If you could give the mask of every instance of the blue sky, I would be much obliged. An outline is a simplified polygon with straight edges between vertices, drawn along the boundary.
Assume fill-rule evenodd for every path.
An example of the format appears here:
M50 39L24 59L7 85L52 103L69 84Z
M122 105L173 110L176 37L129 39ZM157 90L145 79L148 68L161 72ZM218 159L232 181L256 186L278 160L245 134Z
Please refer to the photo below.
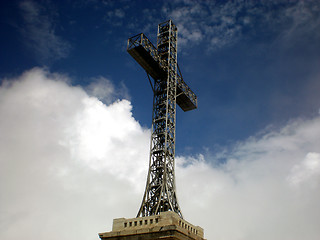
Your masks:
M0 57L0 123L3 173L0 187L9 199L1 198L4 226L19 226L33 236L38 229L29 228L41 219L57 212L46 207L47 202L54 209L62 208L67 213L66 222L70 224L75 221L89 227L80 234L94 240L93 232L108 231L101 226L111 226L112 217L134 217L141 201L145 181L148 157L152 106L152 92L145 72L126 51L127 39L143 31L155 45L158 24L171 18L178 28L178 62L184 79L198 97L198 109L189 112L177 111L176 143L178 196L182 210L191 222L204 227L208 239L254 239L271 229L277 228L273 235L265 234L266 239L317 239L320 233L313 224L320 220L318 204L320 180L320 119L320 1L206 1L186 0L164 1L105 1L101 0L57 1L15 0L0 2ZM54 220L44 226L40 235L46 236L49 226L59 229L61 220L56 213ZM182 183L186 183L202 198L194 200ZM77 206L87 214L89 223L77 218ZM120 200L127 208L114 207L117 195L132 201ZM15 239L9 227L3 234L4 239ZM292 226L303 226L294 233L281 230ZM62 231L51 239L70 239ZM38 199L41 211L34 213L34 199ZM46 195L49 190L57 201L48 200ZM72 199L84 198L76 206L72 206ZM100 216L100 211L110 212L108 217ZM202 217L200 211L210 213L210 217ZM108 203L98 200L100 192ZM23 171L21 167L29 161L30 165ZM292 220L301 215L306 217L299 221ZM22 189L28 189L22 196L17 198ZM289 198L295 200L290 206L286 204ZM258 192L262 185L266 187L264 193ZM269 211L278 207L279 211L274 214ZM34 183L40 191L30 189ZM23 206L26 210L20 212L18 206ZM219 218L228 223L222 226ZM229 227L235 228L232 233L228 232ZM39 166L45 169L40 174ZM79 181L83 188L77 187ZM89 208L94 203L95 209Z
M292 118L316 115L319 111L318 83L319 71L319 5L317 1L239 1L235 2L203 1L93 1L43 1L28 2L14 1L2 3L1 40L2 52L0 77L5 77L15 75L36 66L46 66L52 71L66 74L72 77L72 84L84 86L90 84L92 78L102 76L108 78L118 87L125 86L128 94L119 98L129 96L134 107L133 112L135 118L144 126L149 127L151 122L152 94L145 73L126 52L126 42L128 38L142 31L156 44L157 24L171 18L179 28L179 50L178 59L184 78L199 98L199 109L185 114L178 110L177 123L177 153L181 154L186 151L193 154L215 145L224 146L246 138L262 130L267 126L280 127Z

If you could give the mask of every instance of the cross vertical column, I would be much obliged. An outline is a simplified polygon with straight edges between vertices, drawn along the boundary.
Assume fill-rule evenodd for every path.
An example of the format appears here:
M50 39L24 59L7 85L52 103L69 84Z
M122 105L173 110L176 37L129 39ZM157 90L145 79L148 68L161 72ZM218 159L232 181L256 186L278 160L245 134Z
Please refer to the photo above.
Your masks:
M157 47L159 60L159 63L165 71L164 75L158 79L154 79L154 88L152 129L151 140L148 179L145 192L138 216L147 216L159 214L160 212L171 211L177 212L181 218L182 214L178 203L176 193L174 170L175 144L176 105L177 77L177 28L170 20L158 25Z

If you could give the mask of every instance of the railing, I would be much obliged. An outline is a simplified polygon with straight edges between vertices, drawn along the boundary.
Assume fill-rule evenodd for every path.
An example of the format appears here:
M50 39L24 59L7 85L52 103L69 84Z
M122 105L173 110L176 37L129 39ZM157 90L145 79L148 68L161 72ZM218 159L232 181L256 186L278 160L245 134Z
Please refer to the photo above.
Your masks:
M190 100L197 108L197 96L195 94L188 86L184 81L181 74L179 66L178 65L177 80L177 87L181 89L181 90Z
M129 38L128 41L127 50L133 49L133 48L141 46L144 47L145 50L150 53L150 54L155 61L159 62L159 56L157 48L153 45L149 39L142 33ZM161 67L161 64L160 65Z
M165 71L167 70L165 66L167 65L165 61L161 63L160 59L159 54L157 49L146 36L142 33L140 33L128 39L128 43L127 48L128 52L131 49L142 46L150 55L155 61L159 63L160 68L164 70ZM177 77L177 87L181 89L183 95L184 93L194 105L197 106L197 98L195 94L193 92L187 85L184 81L181 74L179 67L178 66Z

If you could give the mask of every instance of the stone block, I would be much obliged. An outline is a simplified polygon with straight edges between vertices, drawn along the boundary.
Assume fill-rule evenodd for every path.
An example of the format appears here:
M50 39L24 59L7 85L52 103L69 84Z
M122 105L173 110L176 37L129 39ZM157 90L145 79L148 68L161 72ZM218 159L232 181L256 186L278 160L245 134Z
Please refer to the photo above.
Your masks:
M143 217L133 218L129 219L123 218L118 218L113 220L113 227L111 232L99 233L99 237L103 240L154 240L158 239L167 240L171 239L174 240L204 240L204 233L202 228L198 226L195 226L184 220L179 217L179 215L173 212L169 211L170 212L163 212L158 215Z

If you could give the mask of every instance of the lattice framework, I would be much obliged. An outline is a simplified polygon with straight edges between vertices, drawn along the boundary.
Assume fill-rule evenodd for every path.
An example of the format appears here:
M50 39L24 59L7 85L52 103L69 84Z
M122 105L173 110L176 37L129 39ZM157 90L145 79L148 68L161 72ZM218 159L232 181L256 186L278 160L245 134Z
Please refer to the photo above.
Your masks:
M152 127L151 138L149 164L149 169L144 196L137 217L155 215L167 211L174 211L182 218L182 213L177 200L175 181L175 141L176 107L177 103L185 112L197 108L197 97L185 83L183 79L177 63L177 27L170 20L158 25L157 44L157 48L150 42L144 34L139 34L133 37L128 40L128 51L133 58L139 63L154 80L152 87L154 93L153 102Z

